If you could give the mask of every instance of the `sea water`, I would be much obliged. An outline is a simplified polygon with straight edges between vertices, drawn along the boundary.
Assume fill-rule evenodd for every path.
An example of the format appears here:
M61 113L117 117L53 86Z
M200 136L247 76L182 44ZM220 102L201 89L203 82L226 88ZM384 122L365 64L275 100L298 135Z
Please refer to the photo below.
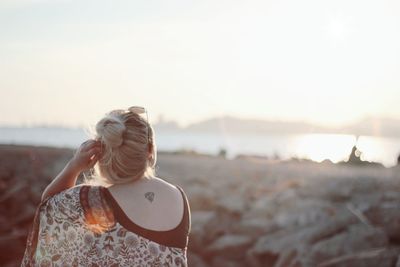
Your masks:
M397 164L397 158L400 153L400 138L361 136L357 139L355 136L338 134L314 134L280 135L238 134L224 132L219 134L211 133L188 132L180 131L157 132L156 140L159 151L193 150L199 153L211 154L215 155L224 149L228 158L233 158L239 155L252 155L283 159L296 158L304 158L319 162L328 159L335 163L341 161L346 160L354 144L362 152L361 156L363 160L380 162L389 167ZM90 137L90 133L80 128L57 128L47 127L19 128L5 127L0 129L0 144L6 144L27 145L61 147L76 148L83 142Z

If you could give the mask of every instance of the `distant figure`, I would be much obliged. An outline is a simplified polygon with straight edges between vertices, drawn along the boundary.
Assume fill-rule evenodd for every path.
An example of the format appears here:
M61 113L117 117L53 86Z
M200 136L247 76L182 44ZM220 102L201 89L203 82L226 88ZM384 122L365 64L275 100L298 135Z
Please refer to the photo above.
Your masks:
M400 153L397 159L397 165L400 165Z
M362 152L358 149L356 145L354 145L351 152L349 156L348 163L357 164L362 163L361 156Z
M218 156L224 158L226 158L227 154L227 150L224 148L220 148L219 153L218 151Z
M153 129L147 120L139 115L147 112L143 107L132 107L126 110L113 110L97 123L95 139L84 142L63 170L44 191L41 202L35 216L34 224L29 236L22 266L183 266L187 266L187 249L190 226L190 210L186 195L180 186L171 184L154 175L154 168L156 161L156 148ZM78 174L96 165L96 173L95 180L100 180L108 186L95 186L90 184L76 185Z

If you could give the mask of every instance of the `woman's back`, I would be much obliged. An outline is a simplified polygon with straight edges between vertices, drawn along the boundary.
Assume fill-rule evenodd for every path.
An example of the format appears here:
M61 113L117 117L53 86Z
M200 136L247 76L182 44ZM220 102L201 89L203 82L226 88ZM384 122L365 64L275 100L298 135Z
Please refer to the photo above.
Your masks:
M186 250L190 225L190 212L186 196L181 188L170 185L160 179L151 182L147 181L140 185L127 185L108 188L97 186L77 186L51 197L40 206L39 222L31 240L39 240L31 248L33 265L42 266L156 266L187 266ZM25 265L29 265L29 248L24 258ZM140 200L140 192L143 199L150 204L143 208L144 201ZM171 206L164 213L164 209L167 205ZM181 201L175 203L178 195Z
M154 169L156 162L156 146L152 126L140 114L147 113L143 107L132 107L126 110L114 110L105 115L96 125L96 134L95 139L84 142L66 166L45 190L42 196L43 201L35 213L34 226L28 238L28 242L22 266L180 266L187 266L186 251L190 226L190 211L186 196L181 188L170 184L154 176ZM75 186L78 175L83 171L95 167L94 179L101 179L111 187L95 186Z
M153 178L151 179L143 179L130 184L116 185L109 187L108 190L118 205L131 221L140 226L147 229L159 231L164 231L174 229L181 221L184 214L184 200L180 191L178 188L158 178Z

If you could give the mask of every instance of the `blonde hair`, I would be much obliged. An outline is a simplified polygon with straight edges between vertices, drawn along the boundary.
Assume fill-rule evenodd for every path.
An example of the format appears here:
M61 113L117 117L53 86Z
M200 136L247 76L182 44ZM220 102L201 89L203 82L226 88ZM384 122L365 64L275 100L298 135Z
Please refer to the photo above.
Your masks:
M102 153L95 167L95 174L94 178L106 184L120 184L130 182L144 178L151 178L154 174L154 169L156 161L156 148L154 140L154 131L148 121L135 112L130 110L113 110L107 114L96 124L95 131L96 129L95 139L102 141Z

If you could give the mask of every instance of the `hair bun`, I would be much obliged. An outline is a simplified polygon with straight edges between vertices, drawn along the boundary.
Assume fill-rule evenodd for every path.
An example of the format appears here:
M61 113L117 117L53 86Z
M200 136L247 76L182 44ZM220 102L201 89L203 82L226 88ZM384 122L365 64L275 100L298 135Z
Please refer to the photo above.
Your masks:
M97 123L96 126L96 130L100 138L105 144L107 146L114 148L121 146L123 143L123 136L126 129L126 127L124 123L117 117L111 116L113 115L108 115Z

